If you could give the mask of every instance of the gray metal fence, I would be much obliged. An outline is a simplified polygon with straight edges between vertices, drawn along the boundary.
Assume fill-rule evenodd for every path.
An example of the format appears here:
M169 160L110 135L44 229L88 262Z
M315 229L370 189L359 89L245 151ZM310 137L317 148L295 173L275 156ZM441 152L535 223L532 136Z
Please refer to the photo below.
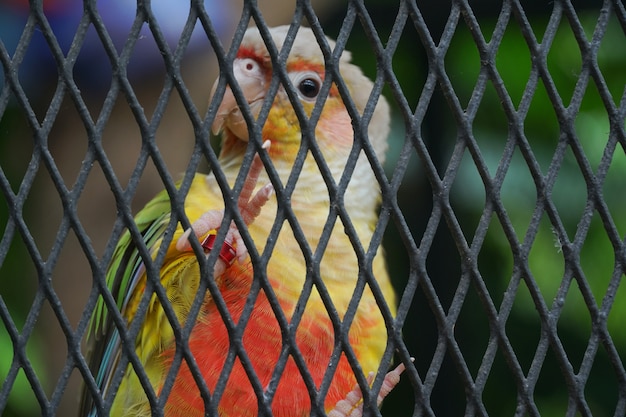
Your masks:
M291 21L334 36L339 47L349 49L393 105L394 116L389 167L372 167L379 174L383 200L372 247L384 244L400 300L385 361L403 361L409 367L382 409L382 415L532 415L626 415L626 373L624 368L626 296L621 282L626 265L624 177L626 173L626 10L621 0L607 0L593 4L559 0L546 4L515 1L487 2L454 1L436 6L415 0L386 4L354 0L342 5L319 21L309 1L296 1ZM164 128L169 139L181 132L167 128L167 113L174 100L182 110L175 117L189 137L183 190L203 163L217 170L217 159L209 143L209 127L215 114L203 111L184 71L195 34L200 33L219 68L235 56L220 40L221 24L201 0L184 5L186 23L172 44L148 1L139 1L123 43L117 42L96 0L80 3L70 40L63 44L51 22L57 12L39 0L31 0L14 43L0 30L0 60L3 70L0 98L0 226L3 230L0 249L0 409L3 415L65 415L78 409L78 388L84 380L94 396L97 388L82 352L87 328L99 294L106 287L104 274L118 238L143 202L142 184L176 193L170 153L179 146L161 140ZM148 103L132 72L142 37L150 35L164 71ZM268 25L256 1L245 1L233 22L235 44L249 24ZM41 45L53 64L53 88L47 90L29 55ZM124 125L139 139L112 145L110 129L118 111L126 114ZM96 39L100 62L83 59ZM132 153L130 168L120 168L115 157L126 159ZM73 166L64 165L64 154L78 153ZM13 7L8 3L0 10L7 18ZM100 193L110 200L98 208ZM380 415L379 410L366 408L366 415ZM203 76L206 90L214 78ZM97 407L106 407L107 398L98 400ZM179 360L190 353L182 348ZM73 142L62 135L82 138ZM96 70L106 66L106 76Z

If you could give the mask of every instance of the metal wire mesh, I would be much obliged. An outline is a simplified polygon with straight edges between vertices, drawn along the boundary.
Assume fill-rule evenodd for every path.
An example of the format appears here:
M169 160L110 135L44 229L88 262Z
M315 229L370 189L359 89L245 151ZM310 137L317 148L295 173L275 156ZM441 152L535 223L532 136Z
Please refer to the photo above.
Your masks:
M383 90L393 103L401 130L393 167L386 174L366 138L367 123L373 112L371 104L360 117L335 66L331 73L353 118L358 145L371 163L384 197L370 247L362 247L341 202L349 176L335 185L325 177L337 204L332 207L323 241L336 221L342 222L360 260L370 263L386 232L394 237L389 256L391 270L398 272L399 309L393 319L372 274L363 273L344 322L329 312L336 327L345 330L333 354L336 360L342 353L357 367L346 333L364 287L373 290L389 328L390 343L383 360L383 369L395 359L408 365L402 381L383 409L385 415L502 415L503 408L513 415L626 415L626 373L620 352L626 345L614 322L621 320L620 287L626 262L621 202L615 203L606 178L624 173L626 98L623 79L616 93L599 58L611 30L620 43L609 47L622 50L626 36L626 10L620 0L606 0L594 10L596 18L587 32L572 1L556 1L543 11L544 26L533 25L522 2L511 0L497 4L492 31L486 29L470 1L452 1L439 34L425 16L430 12L413 1L402 1L392 7L388 36L382 36L375 13L366 2L354 0L341 9L334 50L320 45L332 63L359 30L375 66L372 104ZM67 48L58 42L41 1L31 1L27 20L15 49L0 38L0 59L4 74L0 98L0 118L5 124L14 117L22 121L33 148L26 168L15 176L7 154L0 156L0 183L6 214L2 219L0 316L9 344L1 354L7 365L0 391L0 411L14 413L10 401L23 376L40 415L60 414L72 377L82 380L101 414L111 406L112 394L102 398L80 346L100 294L119 329L127 327L105 283L105 272L123 228L129 229L147 266L149 284L163 301L167 298L157 277L164 250L153 263L133 218L132 205L145 172L152 164L171 198L175 214L167 232L170 236L179 218L188 227L181 205L194 173L205 160L227 194L231 194L209 140L209 128L217 110L214 103L203 117L180 69L195 29L200 28L225 73L250 21L268 38L266 23L257 3L245 1L230 50L222 46L213 20L202 2L191 1L186 23L174 48L170 46L149 2L140 2L125 44L118 50L95 2L86 0L75 32ZM156 138L172 98L181 101L195 140L179 191ZM161 55L166 74L151 117L147 113L127 72L144 27L148 28ZM77 209L96 164L101 170L118 213L110 236L98 250ZM124 101L141 138L140 153L127 182L121 180L102 138L119 101ZM77 320L68 318L55 270L66 246L73 238L89 269L91 289ZM79 86L74 68L89 35L95 32L111 68L111 81L97 115ZM72 185L65 179L49 139L60 114L67 105L75 109L81 134L87 138L86 150ZM39 33L55 63L58 82L42 114L20 76L30 44ZM55 383L45 382L27 347L34 342L36 325L48 313L60 328L67 355ZM35 224L26 208L40 176L48 178L63 213L48 253L42 250ZM133 365L158 416L182 362L200 375L191 351L182 343L160 396L153 390L137 355L131 347L142 322L136 319L121 335L125 352L122 361ZM573 37L580 62L568 102L550 64L555 40L565 24ZM513 98L499 61L511 26L517 29L526 49L528 73L518 97ZM476 50L477 76L465 103L451 67L451 50L461 31ZM541 162L537 143L527 130L538 95L544 95L558 132L549 160ZM591 155L578 124L587 92L593 88L608 130L595 139L601 150L598 158ZM489 159L478 121L491 94L499 105L497 116L506 127L496 162ZM521 228L505 195L520 162L534 195ZM564 192L585 200L572 228L556 195L564 184L558 181L568 163L578 169L581 187ZM424 56L423 84L418 92L406 90L397 58L408 35L414 55ZM472 224L458 205L457 191L469 164L484 200ZM267 281L261 274L254 282L245 320L225 322L234 335L231 360L236 357L252 369L240 337L257 293L272 294ZM558 245L551 248L563 268L549 278L551 291L546 288L544 273L533 262L545 225ZM583 260L597 229L607 243L597 262L609 263L610 276L599 285ZM24 315L17 314L8 280L21 280L25 269L37 278ZM291 23L293 32L304 21L322 40L324 29L309 1L297 1ZM588 330L574 353L563 325L572 304L580 311ZM291 354L304 371L293 332L276 299L269 298L286 338L281 367ZM503 259L486 260L495 223L499 231L499 250L507 252L511 270L498 277L488 270ZM302 244L304 255L314 266L321 255L308 247L293 212L285 209L276 223L288 222ZM305 378L313 403L312 415L324 415L324 396L333 373L328 373L320 388ZM516 307L524 296L528 307L522 315L531 323L532 340L518 341ZM590 380L599 362L608 376L608 399L593 393ZM251 378L260 403L259 414L271 416L272 389ZM542 397L546 378L562 388L561 405L553 408ZM330 300L318 273L312 272L300 300L302 307L313 287ZM213 395L224 389L227 372L214 393L198 380L208 410L217 415ZM184 340L194 323L179 325L171 308L163 304L176 335ZM225 316L228 312L213 281L204 279L199 292L211 291ZM504 377L509 407L496 407L499 379ZM366 415L379 415L374 396L365 389ZM297 175L276 196L286 202L296 183ZM272 252L251 252L254 263L264 266ZM23 268L14 264L16 240L23 246ZM287 81L285 69L276 71L272 89ZM241 217L232 207L225 216L243 225ZM287 53L268 46L275 63ZM448 262L459 268L453 276L442 274ZM451 139L447 158L438 147L447 138ZM412 164L416 159L421 180L414 182ZM419 205L426 207L420 221L412 217ZM302 152L320 153L312 140ZM469 321L467 309L476 309L480 319ZM303 123L303 137L314 137L314 131ZM198 296L191 310L197 315L203 297ZM382 386L382 372L374 382L373 393ZM232 191L237 196L243 184L242 175ZM324 158L316 158L324 175ZM225 76L217 90L232 80ZM146 296L137 315L147 308ZM286 83L285 88L295 97L295 90ZM357 151L347 165L355 166ZM442 251L441 238L450 242ZM424 190L416 202L417 188Z

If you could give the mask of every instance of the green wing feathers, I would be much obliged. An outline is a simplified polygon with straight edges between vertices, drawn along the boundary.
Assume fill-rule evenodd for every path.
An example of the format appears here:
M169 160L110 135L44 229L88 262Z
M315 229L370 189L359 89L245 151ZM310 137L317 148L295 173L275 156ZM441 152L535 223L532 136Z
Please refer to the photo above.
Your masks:
M91 349L90 367L95 377L101 393L105 393L119 358L120 346L121 342L117 328L114 324L101 295L98 300L91 320L88 338ZM117 245L106 273L107 286L116 302L118 310L124 315L125 305L143 273L144 268L143 261L131 236L127 229L122 235ZM171 215L171 205L168 193L164 189L135 216L135 222L150 253L157 248L169 223ZM83 393L82 404L83 415L95 415L91 396L85 388Z

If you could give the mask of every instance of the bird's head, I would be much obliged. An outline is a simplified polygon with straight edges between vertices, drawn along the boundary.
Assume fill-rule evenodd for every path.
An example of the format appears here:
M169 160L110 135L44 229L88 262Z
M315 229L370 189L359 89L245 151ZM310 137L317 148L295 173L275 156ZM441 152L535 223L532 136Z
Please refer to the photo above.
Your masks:
M320 89L326 76L324 56L311 29L302 27L298 31L286 61L286 71L306 114L310 116L320 95ZM340 176L353 145L355 136L352 121L337 87L333 82L325 100L321 114L315 126L315 140L336 178ZM242 91L254 117L258 117L272 81L272 62L266 46L257 28L249 28L245 34L233 64L233 74ZM298 151L302 137L300 124L285 88L281 85L273 99L272 105L262 128L262 140L271 140L270 156L273 162L290 167ZM227 86L212 126L213 134L222 133L222 160L230 159L228 155L242 154L241 150L245 150L249 136L249 129L231 88ZM339 61L339 71L360 114L362 114L374 85L351 60L350 52L344 51ZM390 117L388 104L382 96L377 99L375 110L368 126L368 138L382 163L386 151ZM282 48L290 26L270 28L270 33L278 51ZM362 154L355 175L360 175L359 169L368 163ZM327 39L331 48L335 47L334 41Z

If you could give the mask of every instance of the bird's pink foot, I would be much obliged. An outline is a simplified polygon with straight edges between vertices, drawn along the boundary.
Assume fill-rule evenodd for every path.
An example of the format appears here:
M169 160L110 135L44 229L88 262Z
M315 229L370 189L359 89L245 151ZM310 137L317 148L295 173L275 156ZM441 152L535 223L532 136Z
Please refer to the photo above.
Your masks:
M269 200L274 190L271 182L260 188L253 196L252 194L256 186L263 165L258 155L255 155L249 171L238 199L238 207L241 215L245 223L249 225L256 219L265 203ZM196 236L202 242L210 231L218 229L222 223L224 215L224 210L211 210L206 212L192 224L191 228L187 229L178 240L176 244L177 251L187 251L191 250L189 236L193 232ZM225 238L225 246L234 251L237 259L242 262L248 254L247 249L235 224L231 222ZM263 149L269 149L270 145L270 141L268 140L263 143ZM206 249L210 248L205 241L203 245ZM225 257L220 256L221 260L226 262Z
M328 417L361 417L363 414L363 398L361 390L358 384L347 394L345 399L339 401L336 405L334 409L327 414ZM401 363L401 364L391 371L387 373L377 397L377 404L380 406L383 400L392 390L396 386L400 380L400 376L405 369L405 365ZM373 372L368 375L367 380L370 385L373 382L374 376Z

